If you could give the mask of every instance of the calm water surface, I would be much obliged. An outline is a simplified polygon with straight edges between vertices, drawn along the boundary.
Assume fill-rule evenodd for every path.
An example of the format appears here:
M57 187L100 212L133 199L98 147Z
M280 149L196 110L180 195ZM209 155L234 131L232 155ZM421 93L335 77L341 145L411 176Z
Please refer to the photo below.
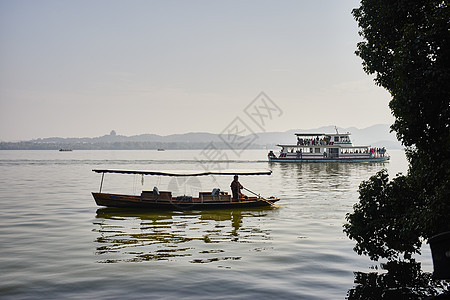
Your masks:
M237 160L226 163L226 167L234 169L272 169L272 176L247 176L239 178L244 187L267 196L275 195L281 198L280 209L247 209L241 210L149 212L111 209L97 207L90 193L99 189L101 176L90 170L97 168L142 169L149 170L203 170L198 161L199 150L186 151L77 151L69 152L47 151L0 151L0 294L0 298L19 299L95 298L100 299L144 298L227 299L270 298L293 299L344 299L348 290L353 287L353 271L368 271L376 264L352 251L354 244L342 231L346 213L351 211L358 197L357 188L361 182L383 168L387 168L391 176L407 170L407 163L403 151L390 151L391 161L387 163L340 163L286 164L265 162L266 151L254 150L245 151ZM227 191L232 178L224 177L186 179L180 180L166 177L146 176L143 182L141 176L112 174L106 174L103 191L133 193L158 186L160 190L169 189L180 195L212 190L215 186ZM424 245L420 260L424 270L433 271L428 245Z

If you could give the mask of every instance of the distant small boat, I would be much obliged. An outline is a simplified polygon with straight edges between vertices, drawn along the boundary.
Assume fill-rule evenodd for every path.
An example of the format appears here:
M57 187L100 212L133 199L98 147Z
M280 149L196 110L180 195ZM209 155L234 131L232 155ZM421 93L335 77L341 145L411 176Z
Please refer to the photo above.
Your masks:
M272 171L224 172L179 173L172 173L153 171L115 170L100 170L94 169L93 171L97 173L102 173L102 179L99 193L91 192L97 205L109 207L149 209L161 209L172 210L177 209L188 210L220 209L258 207L270 206L279 207L274 203L280 200L275 197L264 198L259 195L252 197L245 197L237 199L233 199L231 195L218 189L213 189L212 192L199 192L199 197L186 196L186 195L174 197L171 191L159 191L157 187L150 191L142 191L140 195L131 195L104 193L102 191L103 179L105 173L149 175L170 176L194 176L217 175L270 175ZM250 190L243 188L250 192Z
M165 149L160 148L158 149L156 150L158 151L165 151Z
M58 150L61 152L67 152L74 151L72 149L68 149L62 148Z

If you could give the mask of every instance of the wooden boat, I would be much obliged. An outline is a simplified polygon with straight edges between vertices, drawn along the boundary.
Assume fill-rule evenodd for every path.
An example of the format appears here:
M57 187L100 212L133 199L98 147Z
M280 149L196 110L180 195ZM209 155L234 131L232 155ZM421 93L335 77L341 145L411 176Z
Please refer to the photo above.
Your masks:
M277 144L282 149L277 156L272 150L268 154L268 158L269 162L292 162L296 163L301 162L383 162L389 160L390 156L386 152L386 148L375 148L368 146L354 146L350 139L350 133L341 134L336 130L336 134L312 133L296 133L297 139L297 144Z
M101 192L105 173L128 174L148 175L169 176L195 176L218 175L270 175L272 171L226 172L211 172L189 173L182 173L150 171L122 170L94 169L92 172L101 173L102 177L99 192L91 192L98 206L126 208L159 209L172 210L176 209L191 210L219 209L234 208L263 207L265 206L278 207L275 203L280 199L275 197L265 198L258 195L237 199L233 199L228 192L219 191L215 189L211 192L199 192L198 197L186 196L173 196L171 191L159 191L156 187L150 191L142 191L140 195L130 195L106 193Z

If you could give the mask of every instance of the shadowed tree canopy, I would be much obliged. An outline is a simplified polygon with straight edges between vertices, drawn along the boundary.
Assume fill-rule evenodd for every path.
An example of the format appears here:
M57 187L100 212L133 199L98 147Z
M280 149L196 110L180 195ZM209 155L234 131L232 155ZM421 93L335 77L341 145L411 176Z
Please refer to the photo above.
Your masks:
M367 254L373 259L384 258L395 259L401 256L408 259L412 253L419 252L422 240L441 232L450 230L448 219L450 212L450 22L449 1L415 0L404 1L378 0L362 0L359 8L353 10L353 15L358 23L363 41L359 43L356 53L363 61L363 67L367 74L375 74L375 82L389 91L392 97L389 105L396 121L391 127L405 146L409 167L407 175L399 175L390 182L384 169L360 185L360 201L354 207L354 212L347 215L348 223L344 225L344 230L348 236L357 242L355 249L359 254Z

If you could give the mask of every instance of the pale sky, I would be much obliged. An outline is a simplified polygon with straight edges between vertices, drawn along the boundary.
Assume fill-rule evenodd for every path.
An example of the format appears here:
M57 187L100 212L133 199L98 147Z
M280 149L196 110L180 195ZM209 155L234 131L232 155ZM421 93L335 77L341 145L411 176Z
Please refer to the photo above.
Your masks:
M350 0L236 1L204 1L72 0L64 1L0 0L0 142L50 137L93 137L108 134L113 129L122 136L149 133L164 135L176 133L197 132L221 133L237 116L247 123L244 110L261 92L265 93L282 112L265 123L264 131L282 131L331 125L362 128L381 123L391 124L393 120L388 105L391 96L373 83L372 77L363 73L361 61L354 53L357 41L361 41L351 10L359 5L359 1Z

